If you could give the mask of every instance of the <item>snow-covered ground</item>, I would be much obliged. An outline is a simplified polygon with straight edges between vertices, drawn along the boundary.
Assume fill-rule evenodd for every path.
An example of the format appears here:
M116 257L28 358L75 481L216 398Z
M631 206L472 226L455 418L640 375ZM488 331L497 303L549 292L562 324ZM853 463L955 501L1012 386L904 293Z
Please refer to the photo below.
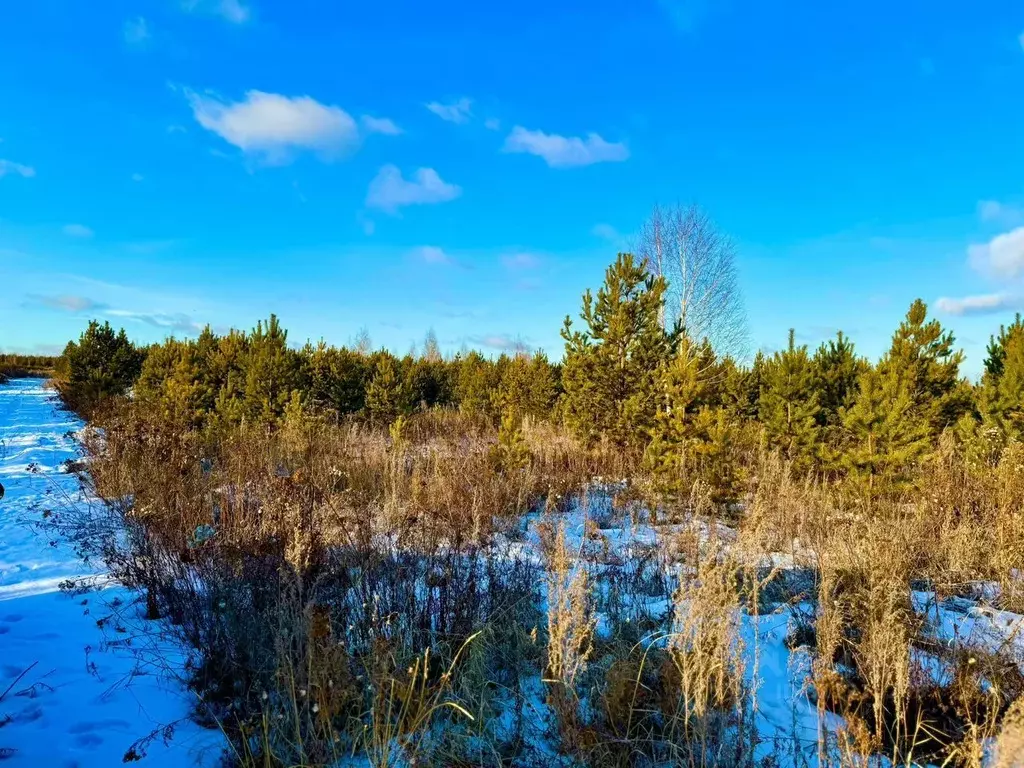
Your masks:
M72 414L59 410L40 380L16 380L0 387L0 481L7 492L0 502L0 762L5 766L53 766L57 768L104 768L120 765L129 749L144 755L143 766L216 765L223 742L218 732L205 730L188 720L190 697L175 677L178 670L166 668L183 659L160 633L158 624L141 620L137 594L115 584L81 593L61 589L62 582L82 579L103 585L103 574L83 563L64 539L38 525L45 512L85 503L76 478L64 472L64 462L77 456L72 432L83 426ZM141 745L136 743L152 733L154 737Z

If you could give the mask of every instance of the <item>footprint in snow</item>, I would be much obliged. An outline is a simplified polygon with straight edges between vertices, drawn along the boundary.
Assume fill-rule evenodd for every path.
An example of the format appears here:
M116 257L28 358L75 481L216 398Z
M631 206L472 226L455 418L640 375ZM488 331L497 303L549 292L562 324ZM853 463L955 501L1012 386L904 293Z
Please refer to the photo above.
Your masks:
M98 730L124 730L130 728L130 723L123 720L113 719L81 722L74 725L69 728L69 733L76 734L84 734L91 733Z

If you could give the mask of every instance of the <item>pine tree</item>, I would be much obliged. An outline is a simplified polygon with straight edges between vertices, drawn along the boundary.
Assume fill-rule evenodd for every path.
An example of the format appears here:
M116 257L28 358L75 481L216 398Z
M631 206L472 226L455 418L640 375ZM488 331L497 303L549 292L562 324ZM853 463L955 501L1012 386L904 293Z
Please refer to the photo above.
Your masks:
M411 398L406 383L403 379L398 362L391 354L380 353L374 372L366 391L366 409L373 420L388 424L411 411Z
M954 335L944 330L937 320L927 321L927 305L918 298L911 305L904 320L893 336L891 347L878 365L879 373L884 377L893 377L907 388L913 407L907 414L907 418L917 419L927 426L929 436L934 440L943 429L954 424L971 406L970 386L959 378L959 367L963 359L963 353L954 349Z
M287 332L281 326L276 316L272 314L266 323L259 322L249 338L243 365L245 376L245 411L249 417L264 420L275 420L281 416L294 391L302 388L298 354L287 346Z
M77 342L71 341L66 346L56 365L56 385L66 405L71 409L87 415L110 398L127 394L139 376L146 353L132 345L123 329L115 333L108 321L102 325L92 320Z
M474 351L456 359L457 380L455 386L455 395L459 409L468 414L495 417L491 396L497 382L495 364Z
M363 409L365 402L365 393L370 373L365 356L346 348L329 347L322 341L315 347L308 347L304 352L308 374L310 401L319 407L332 410L339 414L352 414Z
M542 351L533 355L519 354L499 361L497 367L498 383L491 395L495 410L503 414L512 413L518 418L526 416L533 418L545 418L550 415L558 394L558 382L557 371L548 361Z
M769 444L780 449L797 471L808 471L814 467L819 456L820 428L817 421L820 407L814 380L814 370L805 345L795 346L795 333L791 328L787 349L774 354L765 367L759 410Z
M521 431L519 420L515 413L509 412L503 415L499 429L498 442L490 451L490 459L497 470L506 473L511 473L522 470L528 467L530 462L530 452Z
M658 374L658 390L664 393L666 407L657 413L651 433L651 440L644 454L644 465L653 475L658 487L675 494L686 495L697 478L709 482L716 497L722 500L731 498L734 488L734 457L728 455L733 436L733 427L724 408L709 404L710 400L717 400L711 380L717 373L707 366L709 344L694 344L685 334L680 338L677 352Z
M603 437L620 446L642 446L653 424L660 400L655 384L658 370L670 355L676 333L665 334L658 320L665 290L665 280L648 274L644 265L636 263L632 255L622 253L606 272L605 282L595 298L588 289L584 296L581 316L585 330L573 330L571 318L567 317L562 333L566 346L563 374L565 421L579 437L591 442Z
M821 408L819 414L819 424L824 427L832 427L841 424L841 411L851 405L857 393L858 379L865 367L864 361L856 356L853 343L839 330L836 338L820 345L813 356L815 383Z
M870 368L859 377L858 394L854 404L842 412L843 426L851 442L841 460L852 479L863 487L871 498L903 486L907 480L909 471L929 448L928 424L912 416L915 406L907 382L891 375L884 375L879 369Z
M1001 327L999 336L991 339L985 364L986 371L979 388L979 407L984 423L997 429L1004 440L1024 440L1024 324L1019 313L1009 328Z

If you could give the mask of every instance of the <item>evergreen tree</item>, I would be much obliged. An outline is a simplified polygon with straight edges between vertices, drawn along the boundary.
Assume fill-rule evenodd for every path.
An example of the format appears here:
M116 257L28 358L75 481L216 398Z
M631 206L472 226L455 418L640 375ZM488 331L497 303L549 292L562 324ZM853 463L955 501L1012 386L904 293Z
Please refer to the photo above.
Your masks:
M503 415L499 429L498 443L491 448L490 455L491 461L497 470L506 473L511 473L522 470L528 467L530 462L530 452L519 426L519 421L514 413L509 412Z
M1006 353L1006 346L1011 337L1024 332L1024 322L1020 313L1016 313L1014 322L1008 328L1001 325L998 336L991 336L987 349L987 355L984 363L986 375L997 377L1002 374Z
M312 403L322 408L330 409L341 415L355 413L364 407L369 372L366 357L346 348L329 347L322 341L315 347L307 348L304 353L308 372L309 396Z
M495 416L490 395L497 383L495 365L475 351L456 359L457 380L455 388L456 398L459 408L466 413L491 417Z
M665 407L657 413L651 441L645 453L645 465L654 475L659 487L675 493L687 494L697 478L707 482L717 500L734 499L737 488L736 463L732 450L735 439L735 428L725 408L717 404L716 389L711 379L719 374L707 365L709 344L695 344L684 334L679 341L677 352L659 373L659 390L664 393Z
M873 497L903 486L907 480L909 471L928 449L928 425L914 416L914 400L909 390L908 382L892 375L885 375L878 369L870 368L859 377L858 395L853 405L842 412L843 426L851 441L841 460L853 479Z
M87 415L109 398L127 394L140 374L145 352L135 347L128 339L123 329L115 333L108 321L102 325L92 320L77 342L72 341L67 344L56 366L56 385L66 405L81 414Z
M245 411L251 418L273 420L281 416L294 391L302 387L298 354L287 346L287 332L281 326L276 316L272 314L266 324L259 322L249 338L243 365L245 376Z
M413 360L408 358L403 362L403 370L412 403L426 409L451 405L454 398L449 366L438 356L429 354L429 349L425 356Z
M986 370L979 388L979 407L985 424L996 428L1003 439L1024 440L1024 325L1019 314L1008 328L1001 327L999 335L990 341L985 366Z
M204 401L205 385L200 369L201 359L197 345L188 341L179 341L172 337L161 344L154 345L149 348L134 390L137 400L148 402L166 418L176 422L193 426L200 426L207 412L207 405Z
M366 391L366 408L371 418L382 423L390 423L411 411L411 397L406 384L402 377L398 362L391 354L383 353L378 356L375 369Z
M907 414L907 418L917 419L926 425L929 436L934 439L945 427L953 425L971 406L971 388L959 377L959 367L963 359L963 352L954 349L954 335L944 330L937 320L927 321L927 305L918 298L912 304L905 318L893 336L891 347L882 359L878 367L880 375L885 378L892 377L907 388L913 407ZM891 388L895 392L900 388L894 384Z
M865 366L864 361L855 355L853 343L839 330L836 338L820 345L813 356L815 383L819 398L819 424L824 427L833 427L842 423L841 411L851 405L857 393L858 379Z
M519 354L499 362L497 367L498 381L496 389L492 393L493 407L499 412L505 414L511 413L518 417L545 418L550 415L558 395L558 378L557 371L548 361L542 351L533 355Z
M636 263L632 255L622 253L606 273L605 283L595 298L588 289L584 296L581 316L585 330L573 330L571 318L567 317L562 333L566 346L563 374L564 414L567 425L584 440L591 441L604 437L621 446L638 446L645 442L659 405L660 398L655 386L658 371L670 355L677 332L666 334L660 327L659 316L665 290L665 280L649 275L644 265Z
M780 448L783 454L798 471L807 471L813 468L819 456L819 433L818 416L820 408L814 377L814 370L805 345L795 346L795 333L791 328L787 350L775 353L765 367L759 409L769 445Z

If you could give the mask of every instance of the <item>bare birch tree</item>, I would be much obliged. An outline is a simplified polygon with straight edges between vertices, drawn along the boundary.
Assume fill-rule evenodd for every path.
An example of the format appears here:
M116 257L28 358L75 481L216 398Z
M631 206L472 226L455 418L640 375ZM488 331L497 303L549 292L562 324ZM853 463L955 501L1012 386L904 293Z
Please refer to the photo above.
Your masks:
M746 317L735 264L735 248L731 240L719 231L708 215L696 205L656 206L640 231L635 249L636 255L647 260L649 270L656 276L663 276L669 285L661 318L663 328L679 322L691 339L698 343L707 340L718 355L741 358L746 354L748 339Z

